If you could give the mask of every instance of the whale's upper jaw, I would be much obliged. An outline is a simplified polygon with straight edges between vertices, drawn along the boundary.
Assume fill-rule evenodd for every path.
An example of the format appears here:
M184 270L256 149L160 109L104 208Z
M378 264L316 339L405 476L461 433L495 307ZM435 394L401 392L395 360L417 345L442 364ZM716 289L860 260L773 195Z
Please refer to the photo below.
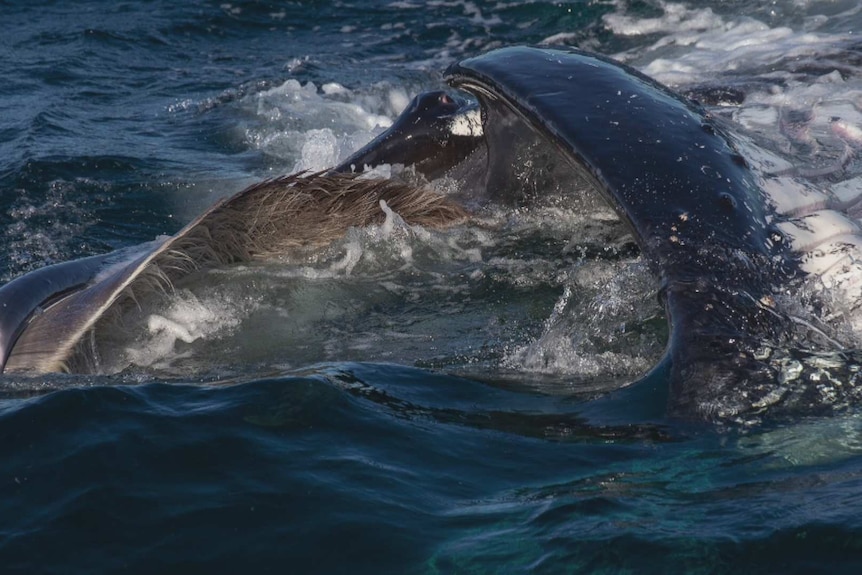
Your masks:
M447 73L447 80L454 86L474 93L481 101L490 125L501 109L513 110L523 121L559 149L563 157L587 174L609 203L629 222L647 256L658 263L667 280L703 278L703 269L685 275L694 267L713 263L693 254L708 245L741 250L750 258L771 258L779 248L773 239L781 233L769 225L770 210L757 183L738 153L703 111L634 70L592 54L518 47L500 50L453 65ZM505 143L488 139L488 146L503 148Z
M431 177L446 173L471 186L484 188L473 195L505 201L532 201L550 187L591 185L629 226L658 279L671 330L665 357L652 371L670 381L669 414L685 418L750 421L767 408L772 414L822 411L855 400L854 390L835 386L828 400L811 396L811 385L796 373L798 364L812 373L829 373L840 379L849 362L830 359L831 350L814 353L793 347L797 334L793 320L774 305L775 292L797 286L807 273L785 222L729 139L703 110L635 70L605 58L576 50L564 51L518 47L499 50L454 64L445 76L452 87L471 93L480 103L484 128L475 134L471 154L451 163L437 162ZM526 161L536 164L536 149L544 158L527 178L516 172ZM435 154L433 146L423 148L423 154ZM385 154L375 159L385 163Z
M469 217L459 204L427 187L410 186L396 180L363 178L352 174L298 174L263 181L219 202L172 236L109 254L49 266L23 276L0 288L0 321L0 371L32 374L64 371L90 373L103 373L102 349L113 355L110 345L104 349L102 335L113 330L127 331L123 316L131 310L146 308L184 279L199 270L320 250L346 234L350 228L380 224L387 214L383 207L399 215L404 223L434 229L460 224Z
M505 49L455 64L446 74L450 85L473 93L480 101L487 117L486 134L500 116L506 126L514 115L558 149L562 158L592 183L629 226L660 281L661 293L672 329L664 362L670 363L670 411L679 416L715 418L737 413L744 408L729 399L749 394L748 405L757 400L758 386L773 378L769 366L756 358L763 346L780 347L792 329L789 320L771 306L773 291L799 275L798 264L783 233L775 225L767 197L731 143L703 111L640 73L602 57L577 51L560 51L521 47ZM506 138L486 139L489 158L505 152Z

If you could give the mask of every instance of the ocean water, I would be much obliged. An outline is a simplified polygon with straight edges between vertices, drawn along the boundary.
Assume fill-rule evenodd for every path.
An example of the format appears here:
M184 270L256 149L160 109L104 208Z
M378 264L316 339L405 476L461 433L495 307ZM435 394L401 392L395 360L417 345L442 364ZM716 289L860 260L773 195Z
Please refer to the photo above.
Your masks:
M661 354L666 332L651 276L600 206L547 206L486 214L486 225L439 233L388 225L353 232L311 262L240 266L198 275L155 312L161 320L121 341L103 375L0 376L0 573L858 573L862 567L862 412L766 423L750 428L684 422L665 417L662 381L632 397L611 393L649 368ZM440 88L442 72L451 62L509 44L573 45L617 57L703 103L751 148L753 163L793 172L813 188L862 187L862 9L855 0L629 1L164 2L147 2L0 2L0 237L0 281L48 264L135 245L176 231L218 199L268 177L332 165L385 129L418 91ZM859 346L854 325L839 334Z

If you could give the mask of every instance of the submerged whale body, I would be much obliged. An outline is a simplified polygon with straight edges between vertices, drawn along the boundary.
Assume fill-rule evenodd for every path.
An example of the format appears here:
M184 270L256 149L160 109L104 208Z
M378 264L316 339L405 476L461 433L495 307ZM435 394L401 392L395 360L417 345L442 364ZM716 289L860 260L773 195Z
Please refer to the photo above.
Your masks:
M841 240L817 238L817 227L800 224L800 218L818 214L797 210L792 219L778 212L761 179L752 172L732 142L702 109L633 69L601 56L580 51L517 47L498 50L454 64L445 75L450 86L471 96L436 91L418 96L390 129L326 174L298 175L256 185L215 206L172 238L125 251L52 266L20 277L0 289L0 367L10 371L99 371L91 345L104 321L135 300L135 289L168 289L176 277L192 270L323 245L351 226L367 225L382 214L378 207L386 204L409 222L440 227L464 221L470 208L488 201L517 204L539 201L547 189L593 188L627 225L660 283L659 295L672 330L661 362L637 383L670 381L668 413L687 418L734 420L767 410L774 413L825 412L856 403L861 385L858 353L839 349L775 305L775 295L803 284L811 274L827 275L835 282L843 282L857 258L859 228L848 218ZM447 178L460 183L460 192L450 197L408 184L362 179L344 173L382 164L405 164L428 180ZM801 248L797 239L804 230L811 236Z

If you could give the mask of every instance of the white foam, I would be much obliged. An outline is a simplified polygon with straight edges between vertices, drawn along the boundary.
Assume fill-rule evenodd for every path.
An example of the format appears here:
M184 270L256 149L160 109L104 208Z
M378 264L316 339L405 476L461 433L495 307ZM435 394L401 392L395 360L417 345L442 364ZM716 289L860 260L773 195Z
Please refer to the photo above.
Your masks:
M859 202L862 195L862 176L855 177L835 184L830 187L831 193L842 202L849 204Z
M714 74L745 69L757 70L774 63L828 53L853 40L852 34L821 33L805 29L797 30L784 26L771 27L765 23L750 17L726 17L715 14L710 8L691 8L681 3L661 1L656 4L663 12L661 16L644 19L626 15L623 6L618 5L618 11L604 16L604 24L616 34L630 36L662 34L660 39L647 46L641 46L632 51L616 55L617 58L637 65L648 75L668 85L677 86L714 79Z
M244 127L242 138L248 146L280 159L285 163L285 171L319 170L331 167L392 124L393 119L410 101L403 87L378 85L363 93L354 92L339 83L331 82L325 84L319 89L311 81L303 84L292 78L279 85L247 97L243 101L252 107L254 115L261 121Z
M304 141L302 145L300 158L296 162L292 171L296 172L306 170L314 172L327 169L335 165L338 160L338 140L330 128L308 130L304 135Z
M636 376L648 370L658 359L663 349L663 342L659 336L646 328L650 320L662 314L655 297L654 282L639 259L626 262L587 262L577 267L546 321L541 335L532 342L516 345L507 355L503 363L507 368L552 374L568 374L590 378L597 377Z
M360 243L356 240L350 241L346 242L344 255L342 259L332 264L329 269L330 272L338 272L343 270L345 275L350 275L353 269L360 260L363 254L363 250ZM311 277L308 268L304 269L306 277Z
M683 4L667 2L658 2L659 7L665 12L662 16L651 18L641 18L627 15L619 12L607 14L603 17L604 24L615 34L626 36L636 36L660 33L676 33L696 31L700 32L717 28L723 25L722 18L714 14L711 8L693 9Z
M210 295L206 297L200 297L188 291L174 293L167 308L158 313L152 313L147 318L147 331L139 341L125 348L125 361L129 364L144 367L164 367L179 358L187 356L189 352L177 351L177 342L190 344L202 339L210 339L238 326L245 315L243 299L226 296Z
M329 82L321 85L321 91L326 95L349 95L350 91L342 85L335 82Z

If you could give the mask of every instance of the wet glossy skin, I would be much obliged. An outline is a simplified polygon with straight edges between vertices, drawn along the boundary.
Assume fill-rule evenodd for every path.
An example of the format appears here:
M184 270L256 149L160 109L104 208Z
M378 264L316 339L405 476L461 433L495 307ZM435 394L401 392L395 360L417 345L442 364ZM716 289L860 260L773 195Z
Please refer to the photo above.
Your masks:
M446 74L450 85L475 93L484 109L509 108L540 133L589 176L619 215L629 222L645 255L660 279L661 293L672 329L665 358L654 371L670 379L670 412L685 417L713 417L716 412L732 412L746 408L730 404L775 376L757 357L754 350L763 345L779 345L788 329L788 320L765 304L776 286L784 284L798 272L781 233L771 225L769 203L736 150L702 110L637 71L606 58L589 53L516 47L500 50L453 65Z
M458 63L448 70L448 80L453 86L476 93L486 108L505 106L515 109L529 124L555 142L565 154L595 178L599 190L633 228L645 253L658 264L659 271L669 278L701 275L691 266L697 263L691 252L708 243L746 251L753 256L770 256L773 252L770 227L763 195L739 154L699 108L631 68L593 54L517 47L504 49Z
M515 47L498 50L454 64L445 74L449 84L478 98L482 111L481 156L447 155L445 144L429 135L442 132L430 111L440 106L432 94L420 96L395 125L357 155L381 163L408 163L418 156L440 174L460 163L481 165L488 198L500 190L507 195L518 183L512 181L512 166L532 159L526 154L539 139L559 153L558 164L565 164L583 180L589 181L630 227L642 251L661 282L660 294L672 328L666 356L646 379L670 380L669 412L685 417L710 417L747 408L736 399L767 393L775 378L771 367L757 359L755 350L764 345L782 345L790 322L768 304L772 291L798 275L798 264L781 232L774 226L768 200L732 144L702 109L631 68L604 57L584 52ZM442 106L446 117L456 116L459 111ZM544 171L559 180L561 169ZM524 140L528 147L513 151Z
M110 254L57 264L37 270L10 282L0 288L0 373L2 373L12 347L23 329L29 317L50 301L58 299L63 294L86 284L111 259Z

